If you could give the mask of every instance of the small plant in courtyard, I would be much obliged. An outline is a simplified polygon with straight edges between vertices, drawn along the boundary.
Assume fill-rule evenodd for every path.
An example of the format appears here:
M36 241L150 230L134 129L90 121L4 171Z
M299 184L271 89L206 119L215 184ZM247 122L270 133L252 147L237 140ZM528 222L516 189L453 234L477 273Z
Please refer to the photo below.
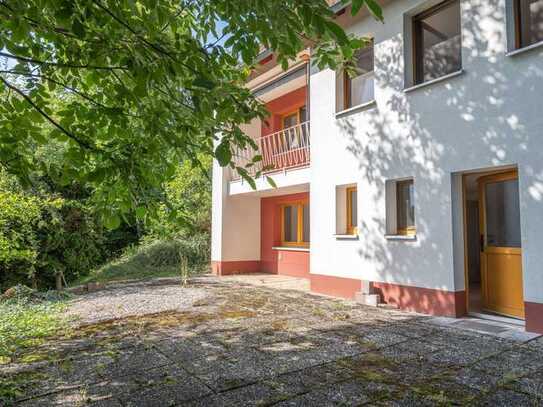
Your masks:
M179 268L181 280L181 284L182 286L186 286L187 285L190 274L190 270L188 262L188 259L180 252Z

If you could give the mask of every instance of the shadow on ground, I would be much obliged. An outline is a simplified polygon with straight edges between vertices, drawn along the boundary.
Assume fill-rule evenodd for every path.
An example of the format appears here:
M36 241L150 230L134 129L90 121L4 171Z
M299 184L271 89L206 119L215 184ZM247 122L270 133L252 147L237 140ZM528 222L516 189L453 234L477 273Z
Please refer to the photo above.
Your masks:
M301 292L247 286L237 282L202 279L188 288L205 289L208 296L196 300L187 308L79 326L70 336L55 338L32 350L35 362L14 364L0 369L4 383L10 383L14 405L30 406L87 405L99 406L242 405L459 405L541 405L543 394L543 341L537 340L522 344L433 325L423 316L362 306L346 301L330 299ZM19 355L19 360L29 360L28 355ZM116 290L108 290L113 298Z

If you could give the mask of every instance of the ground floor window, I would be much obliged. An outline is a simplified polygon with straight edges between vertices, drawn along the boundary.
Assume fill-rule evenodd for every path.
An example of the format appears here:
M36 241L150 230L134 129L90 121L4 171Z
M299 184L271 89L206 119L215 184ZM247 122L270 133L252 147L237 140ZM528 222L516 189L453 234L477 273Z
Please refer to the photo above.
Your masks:
M347 213L347 226L346 230L348 235L355 235L358 233L357 220L357 187L350 187L346 189Z
M416 232L415 219L414 185L413 180L405 180L396 182L396 198L397 220L397 235L415 235Z
M402 179L398 180L392 180L386 181L386 235L411 236L416 236L415 209L415 188L413 179Z
M309 203L306 199L305 201L301 201L283 204L281 206L281 244L284 246L288 246L309 247L310 237L310 226Z

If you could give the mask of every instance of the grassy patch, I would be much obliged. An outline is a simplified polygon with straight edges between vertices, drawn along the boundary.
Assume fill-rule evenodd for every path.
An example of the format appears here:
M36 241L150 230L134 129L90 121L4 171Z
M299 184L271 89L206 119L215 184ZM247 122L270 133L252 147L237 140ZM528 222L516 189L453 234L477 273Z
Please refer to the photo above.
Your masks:
M91 282L106 282L136 279L145 279L163 277L180 277L183 271L182 264L184 259L188 260L188 270L189 274L194 275L207 271L206 263L194 251L191 247L187 247L183 242L175 241L164 241L158 240L153 242L127 248L123 254L117 259L93 271L89 274L76 281L73 285L84 284Z
M45 338L56 334L68 328L68 324L61 314L66 306L65 299L52 295L31 293L27 290L27 296L17 296L0 302L0 365L12 362L14 357L23 353L30 348L43 344ZM36 361L39 356L31 357L27 355L23 360L29 362Z
M107 265L95 271L76 282L74 285L85 284L91 282L110 282L135 279L144 279L166 277L179 277L179 272L178 268L173 266L151 267L145 265L135 264L131 262L116 261L116 262L107 264Z

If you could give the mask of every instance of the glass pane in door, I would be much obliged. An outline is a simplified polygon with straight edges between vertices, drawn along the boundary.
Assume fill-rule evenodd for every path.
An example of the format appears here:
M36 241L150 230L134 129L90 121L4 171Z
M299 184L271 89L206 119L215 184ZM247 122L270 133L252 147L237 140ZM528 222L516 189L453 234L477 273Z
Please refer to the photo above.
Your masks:
M494 247L521 247L520 218L518 180L509 180L485 184L485 206L487 245Z
M291 206L284 206L284 216L283 220L284 224L284 242L297 242L297 228L298 208L295 204Z

